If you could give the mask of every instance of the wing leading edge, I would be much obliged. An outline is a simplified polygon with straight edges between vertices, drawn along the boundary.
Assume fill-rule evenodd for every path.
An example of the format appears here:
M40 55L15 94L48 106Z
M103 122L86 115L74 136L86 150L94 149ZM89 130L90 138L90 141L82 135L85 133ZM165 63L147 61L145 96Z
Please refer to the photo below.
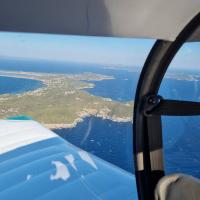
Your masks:
M76 147L62 139L52 132L44 128L38 123L34 121L30 121L4 120L0 120L0 199L8 200L15 199L27 199L50 200L61 199L82 200L99 199L103 200L112 199L121 200L136 199L135 182L134 176L98 158Z

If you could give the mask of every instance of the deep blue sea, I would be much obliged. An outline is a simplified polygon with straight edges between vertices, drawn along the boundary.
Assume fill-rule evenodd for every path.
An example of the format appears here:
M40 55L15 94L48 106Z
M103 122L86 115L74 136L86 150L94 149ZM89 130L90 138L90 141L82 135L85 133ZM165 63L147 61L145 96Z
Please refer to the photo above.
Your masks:
M78 124L75 128L69 129L56 130L54 131L70 142L128 171L133 172L132 147L132 123L119 123L94 117L88 117L83 122ZM167 173L174 172L184 172L196 176L200 178L200 151L199 147L200 133L200 117L163 117L163 134L165 157L165 165ZM124 102L133 100L137 83L139 76L139 71L123 69L124 70L108 69L91 65L89 66L82 66L70 64L66 66L64 64L40 63L25 63L20 65L14 65L14 62L0 64L0 69L41 72L64 73L74 73L91 72L115 76L114 80L95 81L95 88L89 89L87 91L95 95L110 98L119 101ZM200 101L200 81L193 81L170 79L166 78L163 82L159 93L165 98ZM3 84L6 85L15 80L7 78ZM6 93L6 87L0 87L0 93ZM10 93L14 93L18 92L15 88L7 90ZM196 75L196 72L184 72L194 75ZM179 70L173 73L180 73ZM19 88L23 88L23 83ZM34 89L29 87L29 90Z
M23 93L25 92L34 90L43 86L43 83L41 81L31 80L31 79L8 77L4 77L0 76L0 95L3 94L8 94L6 93L13 94Z

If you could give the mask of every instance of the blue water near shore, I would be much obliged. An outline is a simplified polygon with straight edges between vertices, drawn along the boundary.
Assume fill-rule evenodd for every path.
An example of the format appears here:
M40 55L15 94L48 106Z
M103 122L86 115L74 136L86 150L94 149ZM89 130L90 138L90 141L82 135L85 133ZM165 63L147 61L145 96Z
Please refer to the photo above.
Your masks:
M102 96L100 97L111 98L112 100L121 101L119 102L133 101L134 99L136 89L139 73L140 72L129 71L129 72L126 70L114 70L113 69L112 74L114 77L114 79L108 80L98 81L94 81L92 82L96 85L95 86L94 88L86 89L89 93L91 93L96 96Z
M58 134L72 143L120 167L133 173L132 144L132 123L120 123L93 117L88 117L74 128L68 129L55 130ZM200 151L199 147L200 129L200 117L162 117L163 121L165 162L167 173L174 172L182 172L194 175L200 178ZM58 73L74 73L91 72L115 76L114 80L95 81L95 88L87 89L87 91L95 95L113 99L114 100L125 102L133 100L135 93L136 86L139 76L139 72L128 70L116 70L90 66L81 67L72 65L67 67L63 65L55 67L51 64L42 64L46 67L42 68L41 66L30 64L28 68L22 65L19 70L16 66L7 69L41 72ZM200 81L193 81L170 79L165 79L162 85L159 93L166 98L175 99L200 101ZM188 72L195 75L198 73Z
M5 77L0 76L0 95L3 94L17 94L26 92L31 91L32 91L39 88L43 86L43 83L40 81L28 79L23 78Z
M65 139L79 147L96 155L118 166L131 172L133 172L132 147L132 123L120 123L114 122L110 120L102 120L101 118L93 117L87 117L83 122L78 124L75 128L69 129L60 129L54 131Z

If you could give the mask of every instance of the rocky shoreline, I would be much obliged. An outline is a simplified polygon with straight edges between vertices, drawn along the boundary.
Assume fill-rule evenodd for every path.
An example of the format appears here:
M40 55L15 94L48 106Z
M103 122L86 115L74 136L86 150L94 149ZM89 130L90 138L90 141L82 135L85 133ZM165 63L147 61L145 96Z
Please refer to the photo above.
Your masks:
M68 129L75 128L79 123L83 122L86 117L94 117L101 118L103 120L110 120L114 122L122 123L126 123L128 122L132 123L133 122L131 118L127 117L128 118L122 118L114 116L112 117L107 116L99 114L92 114L86 113L82 115L82 117L76 119L73 123L63 124L47 124L43 123L43 127L44 126L49 129L53 130L56 129Z

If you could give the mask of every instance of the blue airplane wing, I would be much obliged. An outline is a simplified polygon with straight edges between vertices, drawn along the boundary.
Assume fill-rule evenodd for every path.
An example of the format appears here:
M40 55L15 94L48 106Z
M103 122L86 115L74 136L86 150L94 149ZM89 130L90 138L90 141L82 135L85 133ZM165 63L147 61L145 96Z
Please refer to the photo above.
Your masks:
M38 123L32 120L0 120L0 200L14 200L18 199L23 200L30 200L34 199L41 200L110 200L130 200L137 199L135 181L135 177L127 172L84 151L74 146L61 138L51 131L45 128Z

